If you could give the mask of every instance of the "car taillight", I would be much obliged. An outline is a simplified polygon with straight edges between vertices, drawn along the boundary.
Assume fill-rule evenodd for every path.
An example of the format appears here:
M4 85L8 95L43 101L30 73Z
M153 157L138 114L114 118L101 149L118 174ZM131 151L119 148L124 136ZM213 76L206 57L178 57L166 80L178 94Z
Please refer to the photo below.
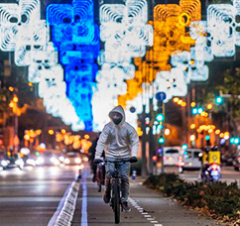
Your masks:
M178 160L181 161L183 160L183 157L182 156L178 156Z
M213 170L217 170L217 165L215 164L213 164L212 167Z

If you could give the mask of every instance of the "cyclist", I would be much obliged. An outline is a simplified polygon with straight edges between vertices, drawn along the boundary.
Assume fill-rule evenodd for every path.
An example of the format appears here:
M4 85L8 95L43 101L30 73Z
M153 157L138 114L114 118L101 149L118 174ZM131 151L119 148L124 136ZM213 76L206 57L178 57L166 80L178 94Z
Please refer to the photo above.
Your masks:
M95 154L96 150L97 142L101 133L99 133L95 140L93 142L90 148L89 149L89 160L91 167L93 175L92 181L94 182L96 181L96 177L97 165L95 164L94 163ZM104 152L103 152L101 157L105 158L104 157Z
M136 131L129 123L125 122L125 114L124 110L121 105L116 106L109 114L111 121L107 124L104 127L97 144L95 156L95 160L96 162L101 159L101 155L104 148L106 160L112 161L119 160L130 159L131 162L138 162L137 155L139 144L139 138ZM129 187L129 178L128 178L130 171L130 162L119 162L119 173L121 180L122 203L122 207L125 212L130 212L131 210L128 205ZM106 161L106 170L105 191L103 197L105 203L110 203L110 194L111 190L110 179L114 172L114 164Z

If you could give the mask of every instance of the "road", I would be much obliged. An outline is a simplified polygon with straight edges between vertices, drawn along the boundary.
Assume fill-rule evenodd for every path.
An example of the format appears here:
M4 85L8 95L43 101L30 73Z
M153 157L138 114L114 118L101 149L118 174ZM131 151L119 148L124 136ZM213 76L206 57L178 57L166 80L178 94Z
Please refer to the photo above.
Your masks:
M4 171L0 171L0 226L48 226L50 221L53 217L60 202L64 196L66 190L79 173L79 167L37 167L35 168L25 168L23 171L15 169ZM198 212L184 208L179 205L168 198L162 196L156 192L143 187L141 177L135 181L131 181L131 194L130 205L133 210L129 213L122 213L121 218L121 225L140 226L138 225L173 226L177 226L181 225L188 226L211 226L218 225L214 220L201 216ZM71 226L80 226L95 225L100 226L109 225L113 225L113 213L110 207L102 202L102 194L97 192L96 184L91 182L91 177L87 164L82 171L82 178L80 181L80 186L75 213ZM229 181L239 177L239 172L233 171L231 167L226 167L223 171L223 176L222 180L226 179ZM182 176L189 180L197 179L198 171L186 171ZM169 167L168 171L177 170Z
M42 167L38 168L25 168L24 170L14 169L4 171L0 171L0 226L46 226L53 215L68 186L73 180L78 172L77 168L71 167L64 168L52 167Z
M233 169L233 166L224 166L222 167L221 168L221 177L220 181L227 182L225 183L229 184L236 181L239 185L240 187L240 172ZM197 170L191 171L187 170L189 171L184 171L184 173L179 175L181 176L182 179L189 181L198 181L199 175L199 171ZM167 167L166 170L166 172L173 172L178 173L178 168L176 167Z

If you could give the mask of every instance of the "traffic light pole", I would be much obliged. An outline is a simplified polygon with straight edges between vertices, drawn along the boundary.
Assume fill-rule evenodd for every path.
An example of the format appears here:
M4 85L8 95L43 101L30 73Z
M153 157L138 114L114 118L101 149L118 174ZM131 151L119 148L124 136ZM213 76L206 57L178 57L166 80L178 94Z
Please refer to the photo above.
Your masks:
M146 171L146 127L145 123L146 111L146 105L143 105L143 111L141 115L141 129L143 133L142 136L142 164L141 175L142 177L146 176L147 172Z

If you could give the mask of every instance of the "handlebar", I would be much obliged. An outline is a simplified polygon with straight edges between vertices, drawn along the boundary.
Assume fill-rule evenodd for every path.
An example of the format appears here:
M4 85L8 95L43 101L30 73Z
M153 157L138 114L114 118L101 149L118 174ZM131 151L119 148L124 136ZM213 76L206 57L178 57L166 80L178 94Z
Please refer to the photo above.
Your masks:
M98 164L103 162L108 163L106 162L115 163L120 163L121 162L126 163L127 162L134 163L134 161L131 161L130 157L129 159L125 159L111 160L104 160L104 161L100 159L96 159L94 160L94 164Z

